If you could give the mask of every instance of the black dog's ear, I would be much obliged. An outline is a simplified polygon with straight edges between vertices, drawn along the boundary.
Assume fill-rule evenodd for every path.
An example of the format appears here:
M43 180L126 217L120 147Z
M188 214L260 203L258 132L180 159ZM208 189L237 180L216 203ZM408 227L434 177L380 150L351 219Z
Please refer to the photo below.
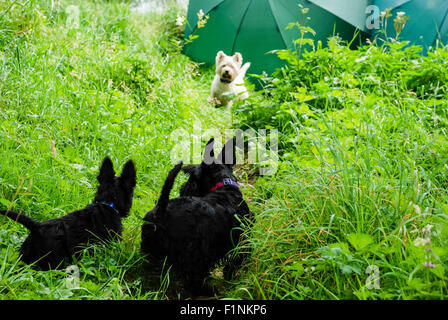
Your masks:
M134 164L132 160L129 160L124 166L122 173L120 177L120 180L127 185L133 189L136 185L136 169Z
M232 138L227 141L224 146L221 152L218 156L218 159L217 157L219 163L227 165L231 167L235 164L236 164L236 160L235 147L236 143L235 138Z
M100 170L99 174L97 178L97 179L100 183L109 182L113 180L115 176L115 172L113 167L113 163L109 157L106 157L103 161Z
M214 142L214 138L211 138L206 145L204 151L203 156L203 160L202 164L209 165L213 164L215 161L214 153L213 148Z

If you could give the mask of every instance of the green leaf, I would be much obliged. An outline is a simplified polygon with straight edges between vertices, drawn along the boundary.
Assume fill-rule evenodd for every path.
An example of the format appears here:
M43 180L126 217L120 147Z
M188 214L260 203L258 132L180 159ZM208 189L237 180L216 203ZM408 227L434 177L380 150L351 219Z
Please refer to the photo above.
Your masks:
M349 275L353 272L357 274L361 274L361 271L359 267L355 264L351 265L347 264L344 264L340 263L339 265L340 269L343 274Z
M374 241L371 235L360 233L352 233L347 236L347 239L349 242L355 249L357 251L363 250L374 242Z
M295 262L295 263L283 267L282 270L288 272L290 275L295 276L301 276L304 272L305 270L301 263Z
M347 254L351 253L350 252L349 248L347 243L343 242L336 242L338 243L333 243L328 245L331 249L336 248L340 248L342 253Z
M1 204L6 207L8 208L10 207L12 203L8 200L6 199L0 198L0 204Z

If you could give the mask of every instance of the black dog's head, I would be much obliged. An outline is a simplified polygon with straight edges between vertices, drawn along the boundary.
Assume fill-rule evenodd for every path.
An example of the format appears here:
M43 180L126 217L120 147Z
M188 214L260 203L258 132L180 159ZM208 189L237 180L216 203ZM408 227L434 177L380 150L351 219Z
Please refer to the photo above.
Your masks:
M97 178L99 184L95 198L95 203L112 203L119 212L121 217L125 217L128 214L132 204L134 189L136 185L136 170L133 162L130 159L124 166L121 176L117 177L114 170L112 161L107 156L103 161L99 174Z
M213 145L215 139L211 138L205 147L202 164L196 165L188 165L181 169L189 175L189 179L182 186L180 190L180 196L196 196L201 197L208 193L218 182L221 182L226 179L230 179L236 182L236 178L233 173L233 166L236 162L235 149L235 140L231 139L227 141L217 158L214 157Z

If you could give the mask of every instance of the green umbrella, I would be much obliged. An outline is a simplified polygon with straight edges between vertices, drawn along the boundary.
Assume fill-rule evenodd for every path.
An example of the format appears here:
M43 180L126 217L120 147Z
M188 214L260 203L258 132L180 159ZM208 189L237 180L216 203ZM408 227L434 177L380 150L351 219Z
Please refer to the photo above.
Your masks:
M389 8L394 9L408 2L413 1L411 0L375 0L374 3L375 5L384 10L384 9Z
M392 10L393 17L389 18L387 33L388 37L395 37L396 33L394 29L394 25L393 20L396 16L397 12L403 12L410 18L400 36L400 39L409 41L414 44L421 45L426 50L430 46L434 46L437 40L441 40L446 45L448 41L448 0L397 0L393 1L389 0L377 0L375 4L383 11L390 7Z
M366 11L365 13L367 7L374 4L374 0L341 1L317 0L308 0L311 2L325 9L336 16L337 16L343 20L348 22L354 26L358 27L361 30L367 32L369 31L366 24ZM387 2L391 2L390 0Z
M369 0L333 0L329 2L342 4L345 11L338 9L336 15L330 11L339 7L324 5L324 1L290 0L190 0L187 18L188 22L185 33L186 40L193 34L199 37L184 46L184 53L194 60L212 65L215 63L215 55L220 49L229 55L239 52L243 55L244 62L252 62L248 73L261 74L264 70L269 74L285 64L274 54L269 54L271 50L294 48L293 41L299 38L299 30L295 28L286 30L287 25L292 22L300 22L316 30L315 40L321 40L324 44L331 35L338 34L344 41L352 39L361 20L352 16L354 14L365 18L364 10L360 12L354 12L346 2L358 7L357 2L367 3ZM198 18L197 14L200 10L210 18L202 29L197 26ZM302 15L301 9L298 4L310 9L306 16L312 18L308 21Z

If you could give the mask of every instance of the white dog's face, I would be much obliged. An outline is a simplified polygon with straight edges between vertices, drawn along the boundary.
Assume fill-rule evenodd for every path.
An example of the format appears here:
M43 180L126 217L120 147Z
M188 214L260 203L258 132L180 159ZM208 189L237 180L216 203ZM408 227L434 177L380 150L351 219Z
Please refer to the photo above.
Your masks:
M232 81L236 78L240 71L242 64L242 55L238 52L231 56L227 56L223 51L219 51L216 57L216 74L219 75L222 80Z

